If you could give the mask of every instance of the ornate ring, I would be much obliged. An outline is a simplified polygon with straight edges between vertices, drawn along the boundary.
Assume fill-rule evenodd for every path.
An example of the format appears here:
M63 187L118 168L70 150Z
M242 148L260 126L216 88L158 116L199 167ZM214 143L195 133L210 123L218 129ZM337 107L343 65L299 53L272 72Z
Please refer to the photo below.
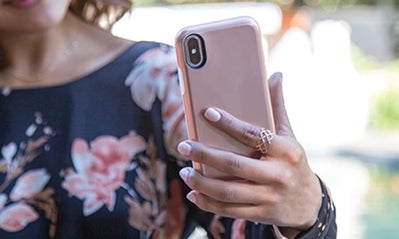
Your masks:
M269 130L264 129L266 128L261 128L260 134L260 138L259 142L256 146L256 150L260 152L264 155L268 152L268 146L270 145L272 140L274 136L272 132Z

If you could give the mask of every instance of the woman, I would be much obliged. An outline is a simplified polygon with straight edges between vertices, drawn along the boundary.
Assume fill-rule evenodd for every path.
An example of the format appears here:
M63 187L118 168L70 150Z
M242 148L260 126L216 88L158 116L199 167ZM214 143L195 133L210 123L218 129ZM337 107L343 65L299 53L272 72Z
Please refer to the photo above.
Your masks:
M225 229L225 236L243 236L239 229L247 226L246 234L252 238L259 238L279 231L276 225L273 230L268 224L276 224L288 238L299 234L314 238L335 233L335 212L327 205L329 198L324 190L322 195L319 181L306 164L306 156L292 134L282 103L280 75L275 75L270 81L278 130L261 160L255 160L259 170L249 177L249 172L254 169L244 157L238 158L230 168L226 154L191 141L182 142L177 149L177 144L186 138L183 113L178 83L173 49L165 45L148 42L133 42L116 38L95 25L108 29L132 4L126 0L57 0L0 0L0 148L0 238L183 238L185 225L193 218L211 231L216 238ZM252 182L239 185L203 178L188 167L179 172L185 181L194 190L186 197L200 207L223 216L249 219L231 221L232 228L220 229L219 216L201 211L185 200L186 189L178 177L179 170L190 162L183 158L207 163L231 174L240 174ZM259 140L258 129L242 122L220 109L210 108L205 115L214 126L252 146ZM217 186L232 185L227 192ZM239 132L248 132L242 140ZM209 216L215 218L209 227ZM216 185L204 185L209 182Z

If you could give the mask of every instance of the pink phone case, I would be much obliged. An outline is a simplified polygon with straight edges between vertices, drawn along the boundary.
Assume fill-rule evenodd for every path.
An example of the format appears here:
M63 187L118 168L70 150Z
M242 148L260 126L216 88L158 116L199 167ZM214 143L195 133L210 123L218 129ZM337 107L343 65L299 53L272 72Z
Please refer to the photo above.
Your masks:
M238 17L184 28L176 36L176 51L179 67L187 126L190 139L196 140L210 146L231 151L244 155L251 155L255 150L233 139L222 132L209 125L203 117L201 113L205 107L214 106L223 109L240 119L261 127L274 131L274 125L263 54L261 35L256 21L249 17ZM211 177L227 177L224 174L210 167L195 163L194 167L205 175ZM196 63L197 58L190 56L198 53L196 47L190 48L190 41L194 42L199 39L203 42L200 48L204 51L197 57L202 57L206 60L200 64L193 66L192 61Z

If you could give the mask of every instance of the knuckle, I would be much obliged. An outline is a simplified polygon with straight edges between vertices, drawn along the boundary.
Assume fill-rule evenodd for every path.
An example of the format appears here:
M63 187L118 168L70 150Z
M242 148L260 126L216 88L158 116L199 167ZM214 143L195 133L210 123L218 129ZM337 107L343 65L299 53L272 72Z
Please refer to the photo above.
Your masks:
M294 184L295 184L297 180L296 181L294 175L293 171L289 170L286 170L283 176L282 177L283 181L286 186L286 187L290 187Z
M219 215L226 216L230 216L229 212L227 208L227 207L222 204L219 204L217 207L218 213Z
M265 204L269 205L271 201L272 196L273 198L273 193L270 191L266 192L268 193L259 193L258 196L260 200L261 200L263 204Z
M256 211L256 215L255 216L258 221L269 220L269 214L267 209L266 208L262 208L262 209Z
M288 149L284 154L284 158L290 163L293 164L297 164L302 161L302 160L305 156L304 150L299 146L294 146L296 147L292 147L289 151Z
M292 177L292 172L290 170L284 169L286 170L280 170L278 174L277 172L276 178L276 182L281 185L288 185L292 181L293 175Z
M234 121L232 117L224 117L225 124L227 128L234 128L235 124Z
M228 161L227 159L227 170L231 173L233 174L239 171L242 167L242 163L238 156L232 153L231 152L229 159Z
M225 187L227 188L223 189L220 195L220 200L225 201L233 201L235 199L236 195L235 191L231 188L229 187Z
M278 203L280 199L279 195L276 191L275 188L274 190L272 189L273 190L269 190L271 191L262 195L264 195L263 197L263 201L264 199L265 204L272 207L276 205L276 203Z
M255 140L256 142L257 135L259 135L259 129L256 127L252 125L249 126L244 128L241 132L241 136L244 141L249 142L253 141L254 144L256 144Z
M270 202L265 205L264 205L256 211L254 217L255 217L257 221L261 221L265 222L269 224L272 224L278 214L275 213L277 207L278 209L279 205L278 206L279 201L276 199L270 199Z

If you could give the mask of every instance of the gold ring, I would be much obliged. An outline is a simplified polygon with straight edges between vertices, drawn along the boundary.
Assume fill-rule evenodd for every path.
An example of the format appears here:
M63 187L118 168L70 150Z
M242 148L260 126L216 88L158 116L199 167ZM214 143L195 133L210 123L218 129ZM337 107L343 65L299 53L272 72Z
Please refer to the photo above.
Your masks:
M274 136L272 132L269 130L264 129L266 128L261 128L260 133L260 138L259 142L256 146L256 150L260 152L264 155L268 152L268 147L271 143L272 140Z

